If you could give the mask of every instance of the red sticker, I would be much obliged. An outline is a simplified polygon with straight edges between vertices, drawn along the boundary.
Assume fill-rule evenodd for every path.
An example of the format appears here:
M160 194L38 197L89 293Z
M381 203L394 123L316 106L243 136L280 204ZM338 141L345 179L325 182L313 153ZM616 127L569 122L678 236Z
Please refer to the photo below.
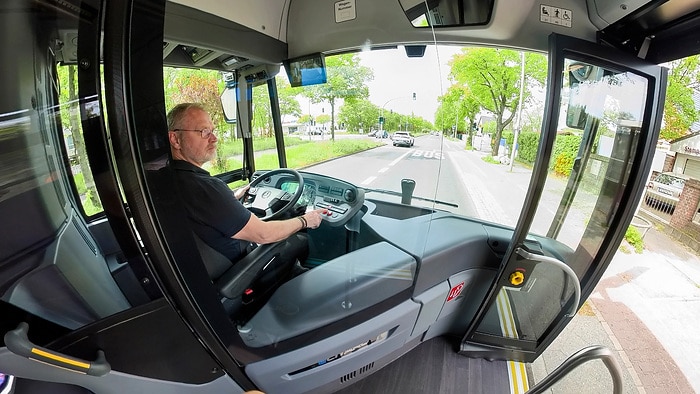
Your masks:
M461 293L464 287L464 281L463 281L451 289L447 298L446 302L448 302L458 297Z

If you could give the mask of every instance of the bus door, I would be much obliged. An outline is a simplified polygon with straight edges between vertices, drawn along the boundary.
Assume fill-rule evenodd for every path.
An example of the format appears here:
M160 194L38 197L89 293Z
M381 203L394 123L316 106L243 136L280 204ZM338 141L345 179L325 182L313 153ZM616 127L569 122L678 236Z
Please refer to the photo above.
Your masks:
M553 34L550 38L549 70L546 106L537 158L525 202L510 244L505 248L499 274L491 288L488 297L463 337L460 353L470 356L533 362L563 329L590 294L610 262L630 223L643 190L659 131L666 84L666 70L636 57L591 43ZM558 148L572 144L579 148L575 157Z

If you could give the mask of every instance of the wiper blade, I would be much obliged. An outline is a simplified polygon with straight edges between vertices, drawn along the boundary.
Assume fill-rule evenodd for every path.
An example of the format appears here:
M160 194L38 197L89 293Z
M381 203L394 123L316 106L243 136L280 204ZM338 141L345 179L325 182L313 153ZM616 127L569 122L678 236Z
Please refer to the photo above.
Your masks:
M460 207L456 204L439 200L433 199L424 198L415 196L411 196L411 198L423 201L430 202L442 205L450 206L451 207L457 208ZM400 197L404 197L402 193L390 190L382 189L374 189L362 188L367 192L374 192L391 195Z

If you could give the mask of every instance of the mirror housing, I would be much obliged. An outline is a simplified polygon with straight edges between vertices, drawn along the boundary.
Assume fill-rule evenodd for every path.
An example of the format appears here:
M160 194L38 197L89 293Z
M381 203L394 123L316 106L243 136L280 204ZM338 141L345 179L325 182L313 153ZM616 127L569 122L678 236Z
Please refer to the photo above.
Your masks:
M569 91L569 99L566 117L566 125L571 128L578 129L584 129L587 121L588 115L586 111L586 105L579 100L578 101L581 84L582 85L598 81L602 79L603 68L580 62L571 64L566 71L568 73Z

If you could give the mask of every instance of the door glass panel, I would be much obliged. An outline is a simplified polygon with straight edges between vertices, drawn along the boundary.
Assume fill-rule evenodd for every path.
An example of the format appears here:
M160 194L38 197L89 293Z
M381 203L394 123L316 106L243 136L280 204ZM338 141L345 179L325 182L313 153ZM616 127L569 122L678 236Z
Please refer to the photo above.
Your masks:
M78 193L76 200L79 201L86 216L93 216L103 212L102 204L99 198L86 152L82 125L80 117L78 89L78 66L74 64L57 64L57 86L59 93L58 97L59 101L58 111L60 114L63 131L63 137L71 173Z
M524 246L533 253L553 257L570 267L579 278L589 271L607 233L612 230L611 223L617 212L628 181L639 139L648 91L648 80L633 73L607 69L583 62L565 59L563 86L561 94L559 125L554 143L546 182ZM561 313L570 313L574 307L570 297L574 294L574 282L562 270L554 265L533 261L516 255L509 263L499 295L477 330L477 334L537 341Z

